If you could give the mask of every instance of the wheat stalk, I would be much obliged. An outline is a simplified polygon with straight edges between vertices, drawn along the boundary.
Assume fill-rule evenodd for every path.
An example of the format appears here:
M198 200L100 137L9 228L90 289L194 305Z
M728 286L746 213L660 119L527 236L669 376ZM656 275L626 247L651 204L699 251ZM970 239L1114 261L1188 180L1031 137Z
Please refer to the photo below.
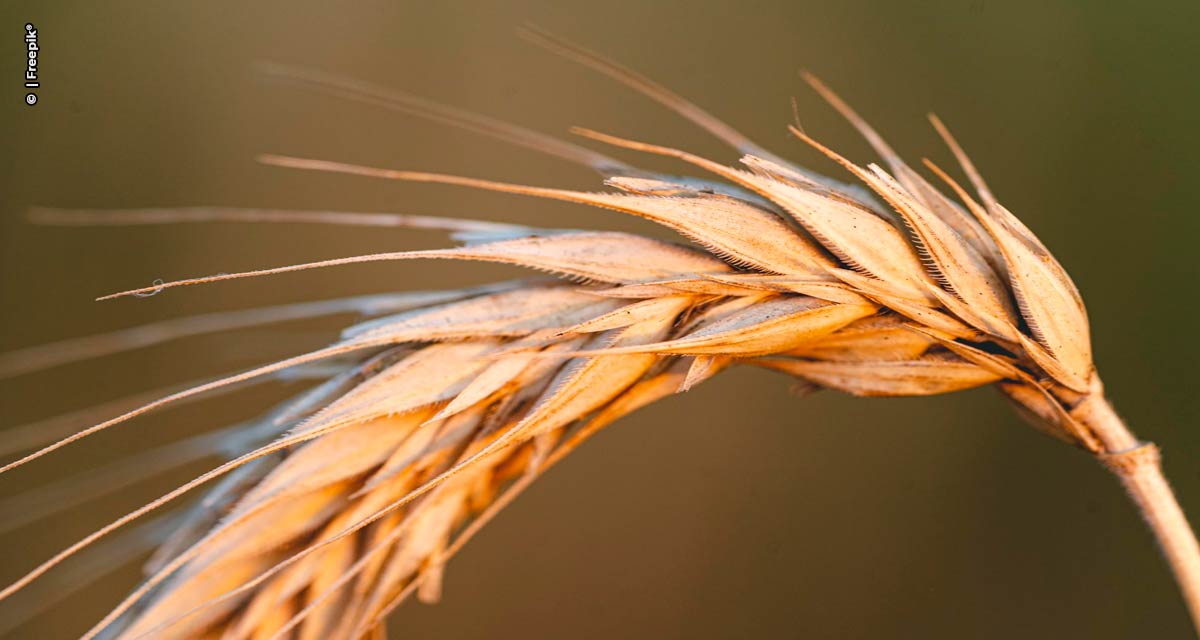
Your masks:
M7 450L47 445L1 469L7 471L99 431L161 406L281 375L315 377L325 381L259 420L104 470L89 483L106 491L136 480L146 459L175 464L223 452L228 462L107 525L35 568L0 593L8 598L75 553L206 482L221 481L171 529L146 567L146 580L83 638L382 638L386 615L408 596L437 600L444 565L487 520L552 465L606 424L652 401L695 386L733 364L758 365L794 376L809 385L864 396L930 395L993 384L1037 427L1094 455L1120 478L1157 536L1195 619L1200 621L1200 550L1160 470L1158 449L1134 438L1107 402L1092 361L1088 321L1081 297L1062 267L1027 227L999 203L940 120L932 119L975 189L974 197L934 164L925 162L958 199L947 197L910 166L841 99L811 75L807 80L866 137L887 166L859 166L792 126L791 133L837 162L867 188L848 186L793 166L649 79L536 29L528 37L630 85L678 112L742 152L741 167L726 166L685 152L584 130L576 133L617 147L675 158L711 177L683 178L653 174L590 149L426 100L323 74L280 67L266 69L273 77L500 138L594 168L607 176L608 192L580 192L280 156L263 156L266 164L409 181L441 183L592 205L656 221L693 241L688 247L625 233L549 230L474 221L380 214L212 209L87 212L35 211L34 218L48 224L153 224L220 220L418 227L451 231L467 244L455 248L380 254L162 283L107 296L149 295L174 287L368 261L423 259L477 260L519 265L561 276L460 291L386 295L200 316L0 356L1 376L201 333L352 309L377 317L348 329L335 345L260 368L120 405L124 413L46 445L46 434L79 427L79 417L20 431Z

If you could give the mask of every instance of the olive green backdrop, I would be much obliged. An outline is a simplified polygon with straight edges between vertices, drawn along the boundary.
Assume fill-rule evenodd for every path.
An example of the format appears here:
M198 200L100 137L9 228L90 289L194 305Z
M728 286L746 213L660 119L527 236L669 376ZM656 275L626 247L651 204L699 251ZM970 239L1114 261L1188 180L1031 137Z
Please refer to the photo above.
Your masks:
M250 65L260 59L307 65L405 89L556 134L575 124L688 148L732 163L737 155L646 99L519 40L514 30L528 20L611 55L684 94L779 152L831 173L835 169L784 133L794 95L805 129L860 161L872 158L866 145L798 80L800 67L820 73L911 158L949 159L923 117L936 109L971 151L1003 201L1039 233L1076 279L1090 307L1098 364L1115 403L1142 437L1159 442L1184 506L1200 517L1196 315L1199 113L1200 4L1180 1L692 2L505 2L6 2L0 16L0 349L10 349L197 312L399 289L454 287L519 273L489 265L404 263L347 267L170 292L148 299L93 303L94 295L166 279L356 254L444 245L436 233L237 224L113 229L35 228L22 222L26 206L123 207L210 204L431 213L560 226L661 232L617 213L436 186L403 184L258 166L254 154L273 152L578 188L599 186L588 171L484 138L258 79ZM828 392L797 399L782 376L739 370L644 410L598 436L503 514L449 566L442 605L406 605L391 620L398 637L451 638L1180 638L1188 635L1186 614L1148 533L1114 482L1090 458L1028 429L990 389L927 399L859 400ZM326 343L349 318L342 317L194 339L0 382L0 426L11 426L144 389L243 368ZM10 495L147 446L251 416L297 387L268 386L146 417L1 478L0 495ZM206 468L207 463L169 474L6 536L0 542L4 582L98 526ZM13 632L19 638L71 638L99 617L139 576L127 564ZM42 87L37 107L22 104L23 24L29 20L40 30Z

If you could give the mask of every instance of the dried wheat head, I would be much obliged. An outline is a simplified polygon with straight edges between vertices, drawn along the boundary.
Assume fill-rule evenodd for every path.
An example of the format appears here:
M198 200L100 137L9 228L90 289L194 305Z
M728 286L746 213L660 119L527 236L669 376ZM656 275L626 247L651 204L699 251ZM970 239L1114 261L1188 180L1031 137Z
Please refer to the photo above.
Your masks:
M452 292L383 295L210 315L0 357L0 374L14 373L201 332L351 310L375 317L350 328L331 347L173 392L37 450L4 471L152 409L214 390L282 375L317 376L322 382L262 419L182 448L179 460L226 451L229 461L74 544L0 593L6 598L80 550L199 486L220 479L215 488L170 525L139 586L84 638L357 638L382 636L386 614L409 596L437 600L444 564L478 528L547 468L600 428L647 403L692 387L732 365L750 364L793 375L809 385L865 396L929 395L994 384L1048 433L1094 452L1105 449L1104 441L1072 412L1098 393L1084 304L1065 271L1031 231L998 202L940 121L933 121L969 177L974 196L931 163L928 168L950 188L948 196L904 161L837 96L813 77L808 81L870 141L885 166L855 164L793 127L794 134L843 166L862 185L851 187L793 166L649 79L536 30L530 37L647 93L744 153L738 166L726 166L689 153L578 129L591 140L680 160L706 177L684 178L650 173L585 147L367 84L278 67L267 70L277 78L505 139L594 168L606 176L606 191L582 192L277 156L262 157L267 164L410 181L443 183L591 205L653 220L692 241L679 245L627 233L536 229L513 225L397 215L214 209L106 212L37 212L43 223L130 224L219 220L304 222L435 228L453 231L463 246L375 255L163 283L110 296L149 294L179 286L366 261L425 259L477 260L524 266L556 276Z

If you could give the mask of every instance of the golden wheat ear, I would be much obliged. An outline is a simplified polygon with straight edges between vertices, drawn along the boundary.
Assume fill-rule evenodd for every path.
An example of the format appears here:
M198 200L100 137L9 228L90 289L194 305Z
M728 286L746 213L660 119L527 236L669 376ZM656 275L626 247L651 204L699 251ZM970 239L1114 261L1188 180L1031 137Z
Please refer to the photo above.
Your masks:
M310 375L324 381L249 426L210 432L91 475L95 491L133 480L131 468L218 456L223 463L89 534L0 591L0 599L11 597L89 547L124 556L143 549L160 529L125 528L211 481L217 486L179 518L145 568L146 579L82 637L132 639L381 638L385 619L405 599L438 600L447 562L485 523L547 469L604 426L647 403L691 388L737 363L763 367L795 377L807 389L834 389L860 396L923 396L994 384L1038 429L1093 454L1120 478L1156 533L1187 601L1200 621L1200 547L1163 477L1156 447L1136 440L1108 404L1092 361L1088 324L1080 293L1044 245L998 201L941 121L933 120L978 193L979 201L930 163L959 201L940 193L834 92L810 75L807 79L869 141L889 168L852 162L794 126L792 132L866 185L851 188L791 165L658 83L546 32L530 28L527 38L622 82L670 108L745 154L736 167L672 148L577 129L590 140L667 157L710 174L709 178L679 178L646 172L582 146L424 99L321 73L270 66L269 75L321 91L480 133L599 170L612 190L591 193L281 156L263 156L267 164L413 182L437 183L594 206L651 220L680 233L683 245L626 233L534 229L498 223L401 215L214 208L34 214L43 223L67 225L203 222L294 222L428 228L452 231L465 246L369 255L153 284L106 297L152 294L167 288L373 261L448 259L519 265L558 276L445 293L386 294L181 319L0 357L0 376L177 338L320 314L356 312L369 317L348 329L331 346L117 409L119 415L56 440L21 430L8 451L38 450L0 469L1 473L149 411L272 377ZM54 484L24 500L60 501L80 483Z

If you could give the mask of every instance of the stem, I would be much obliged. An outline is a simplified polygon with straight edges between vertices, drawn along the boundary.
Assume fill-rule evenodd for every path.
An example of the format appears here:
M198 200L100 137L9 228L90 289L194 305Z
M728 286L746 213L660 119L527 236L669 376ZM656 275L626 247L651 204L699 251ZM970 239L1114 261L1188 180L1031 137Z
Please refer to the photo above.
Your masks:
M1162 471L1160 452L1155 444L1137 440L1101 393L1093 393L1076 406L1072 413L1079 422L1091 429L1104 446L1104 450L1096 454L1103 465L1117 476L1156 537L1164 555L1173 572L1184 600L1190 612L1198 637L1200 637L1200 545Z

